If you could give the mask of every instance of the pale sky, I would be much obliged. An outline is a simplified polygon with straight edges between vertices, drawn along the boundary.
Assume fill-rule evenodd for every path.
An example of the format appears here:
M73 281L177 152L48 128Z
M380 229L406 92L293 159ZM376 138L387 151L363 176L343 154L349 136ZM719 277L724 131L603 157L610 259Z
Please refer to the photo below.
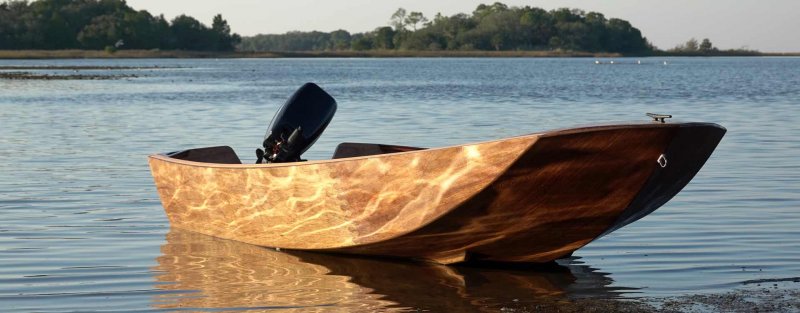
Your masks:
M757 49L766 52L800 52L800 0L538 0L506 0L500 1L510 6L534 6L549 10L562 7L578 8L602 13L608 18L614 17L627 20L642 31L643 35L659 48L668 49L693 37L699 39L708 38L720 49L741 48ZM138 10L147 10L155 15L162 14L169 19L181 14L191 15L209 26L213 15L220 13L229 23L233 31L245 36L249 36L261 33L282 33L293 30L308 31L314 30L327 31L342 29L352 32L370 31L379 26L388 25L389 16L400 6L410 11L420 11L430 18L439 12L447 16L459 13L471 13L480 2L489 4L496 1L448 0L406 0L388 1L366 0L331 1L296 0L288 1L229 0L221 1L177 0L127 0L128 4Z

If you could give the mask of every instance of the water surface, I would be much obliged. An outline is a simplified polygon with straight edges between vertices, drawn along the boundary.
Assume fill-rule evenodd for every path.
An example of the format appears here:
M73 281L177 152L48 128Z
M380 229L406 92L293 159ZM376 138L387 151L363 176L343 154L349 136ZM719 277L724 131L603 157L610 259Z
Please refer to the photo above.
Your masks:
M519 59L300 59L194 60L66 60L0 61L2 65L65 65L158 66L162 68L80 71L86 74L133 74L139 77L116 80L0 81L0 305L10 311L54 311L228 310L366 311L412 308L445 311L493 310L555 298L629 298L722 292L771 284L800 289L800 194L800 58L665 58L617 59L615 65L596 65L589 59ZM556 267L494 269L457 267L275 251L170 229L147 168L147 154L203 146L230 145L249 163L273 114L292 92L305 81L316 81L339 101L339 111L328 129L306 156L312 159L328 158L339 141L374 142L427 147L458 144L597 122L645 121L644 112L670 113L679 120L716 122L728 128L727 135L703 169L683 192L655 213L585 247ZM73 71L38 70L56 75Z

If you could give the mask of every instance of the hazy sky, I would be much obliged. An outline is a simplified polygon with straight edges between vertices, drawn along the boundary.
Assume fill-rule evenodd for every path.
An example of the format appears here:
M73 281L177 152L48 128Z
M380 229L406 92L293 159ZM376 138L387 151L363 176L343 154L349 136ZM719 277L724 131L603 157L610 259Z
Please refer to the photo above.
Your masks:
M506 0L502 2L510 6L528 5L550 9L568 7L600 12L608 18L615 17L628 20L659 48L670 48L691 38L709 38L716 46L724 49L744 47L769 52L800 52L800 0L580 0L542 0L536 1ZM386 25L391 15L400 6L410 11L420 11L430 18L438 12L448 16L458 13L471 13L478 4L495 1L449 0L409 0L387 1L365 0L329 1L295 0L290 1L248 0L207 1L189 0L127 0L128 4L136 9L144 9L154 14L163 14L169 19L183 13L197 18L208 25L215 14L220 13L230 24L234 32L247 36L262 33L282 33L293 30L309 31L313 30L328 31L343 29L353 32L362 32Z

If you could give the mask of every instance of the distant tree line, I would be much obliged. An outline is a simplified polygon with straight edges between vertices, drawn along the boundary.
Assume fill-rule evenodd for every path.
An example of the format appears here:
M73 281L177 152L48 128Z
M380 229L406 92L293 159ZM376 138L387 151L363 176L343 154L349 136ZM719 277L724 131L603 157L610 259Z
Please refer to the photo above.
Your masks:
M736 49L721 50L714 46L709 38L704 38L701 42L694 38L691 38L684 43L666 51L669 55L700 56L712 56L710 55L719 56L740 56L761 55L761 52L744 48Z
M615 18L608 19L601 13L565 8L548 11L537 7L509 7L502 3L497 2L490 5L481 4L470 15L461 13L449 17L438 14L430 20L419 12L408 12L404 9L398 9L390 18L390 26L380 27L370 32L352 34L344 30L329 32L289 32L285 34L269 34L243 38L239 49L247 51L327 51L350 50L561 50L600 52L639 53L650 51L654 49L636 28L627 21Z
M691 38L683 44L681 44L668 51L677 52L694 52L709 53L719 51L711 42L708 38L703 39L700 43L694 38Z
M137 11L127 5L124 0L39 0L30 2L23 0L14 0L0 2L0 49L112 49L172 49L214 51L229 51L234 49L241 39L239 35L232 33L227 21L220 15L215 16L210 27L189 16L181 15L168 22L163 16L154 16L144 10Z

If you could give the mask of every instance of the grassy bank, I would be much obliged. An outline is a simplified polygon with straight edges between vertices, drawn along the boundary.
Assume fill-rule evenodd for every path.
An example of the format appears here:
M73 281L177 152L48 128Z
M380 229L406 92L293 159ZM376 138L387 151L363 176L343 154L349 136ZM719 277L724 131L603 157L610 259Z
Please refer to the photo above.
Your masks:
M444 57L448 58L477 57L576 57L610 58L628 56L638 57L656 56L800 56L800 52L796 53L764 53L752 52L739 54L722 51L712 54L699 54L677 53L660 51L655 53L642 55L623 55L619 53L601 53L566 51L425 51L391 50L347 51L260 52L247 52L243 51L227 52L194 51L174 50L122 50L112 53L101 50L0 50L0 59L52 59L115 58L382 58L405 57Z

